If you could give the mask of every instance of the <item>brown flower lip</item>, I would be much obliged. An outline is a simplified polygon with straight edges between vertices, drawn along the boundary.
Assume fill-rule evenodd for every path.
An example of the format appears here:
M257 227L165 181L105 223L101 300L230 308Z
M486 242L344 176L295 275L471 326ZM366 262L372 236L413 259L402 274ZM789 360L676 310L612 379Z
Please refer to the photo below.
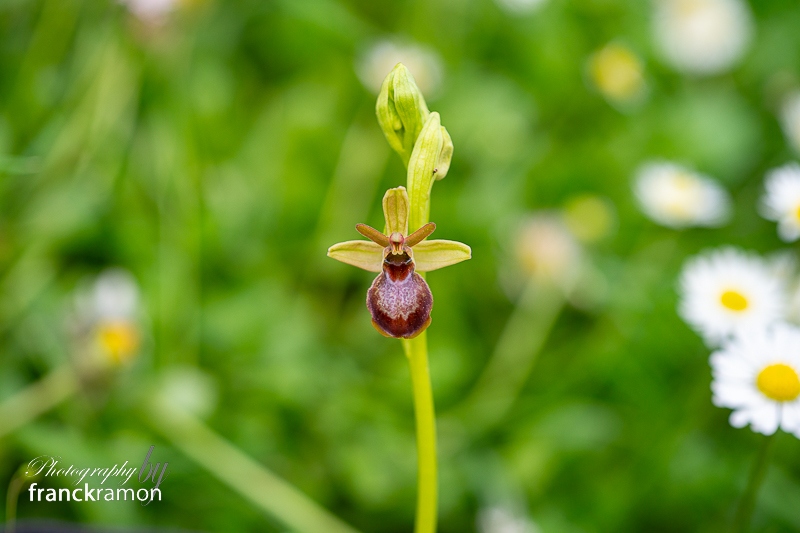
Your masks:
M415 270L412 246L431 234L435 228L435 224L429 223L407 238L398 232L394 232L387 238L369 226L361 225L357 226L358 231L379 244L386 242L382 271L374 280L367 294L366 305L372 317L372 324L383 335L396 338L414 338L430 325L433 302L432 294L426 282Z

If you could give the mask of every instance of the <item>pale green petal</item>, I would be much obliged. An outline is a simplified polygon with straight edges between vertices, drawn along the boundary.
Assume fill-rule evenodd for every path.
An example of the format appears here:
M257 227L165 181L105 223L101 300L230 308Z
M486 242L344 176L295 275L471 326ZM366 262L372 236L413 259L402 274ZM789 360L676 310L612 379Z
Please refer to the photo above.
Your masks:
M330 247L327 254L330 257L339 261L373 272L379 272L382 270L383 254L384 249L376 243L369 241L356 240L338 243Z
M385 220L385 234L388 236L395 232L398 232L405 236L408 232L408 219L409 199L405 188L401 186L396 188L390 189L385 193L383 200L383 208Z
M469 246L460 242L445 240L427 240L421 242L412 248L416 271L427 272L435 270L467 260L471 258L471 250Z

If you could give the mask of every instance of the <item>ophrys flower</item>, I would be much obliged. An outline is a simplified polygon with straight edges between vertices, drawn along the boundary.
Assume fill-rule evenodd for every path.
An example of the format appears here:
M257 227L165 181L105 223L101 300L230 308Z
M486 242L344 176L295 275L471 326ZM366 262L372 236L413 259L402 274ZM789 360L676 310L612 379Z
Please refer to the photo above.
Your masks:
M418 272L428 272L466 260L471 257L470 247L460 242L445 240L426 240L436 227L434 223L427 223L409 235L408 230L409 201L405 187L398 187L387 191L383 199L385 230L381 232L365 224L358 224L355 229L371 241L356 240L339 243L329 248L328 256L345 263L379 274L373 282L367 294L367 307L372 316L372 323L379 332L386 336L398 338L413 338L426 329L430 323L433 298L427 283Z

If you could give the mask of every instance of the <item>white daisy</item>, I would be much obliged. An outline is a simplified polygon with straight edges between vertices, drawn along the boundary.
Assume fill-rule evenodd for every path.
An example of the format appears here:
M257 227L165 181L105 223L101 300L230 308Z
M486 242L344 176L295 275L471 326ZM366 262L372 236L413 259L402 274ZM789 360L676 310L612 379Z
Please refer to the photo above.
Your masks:
M740 330L763 328L782 319L784 315L786 291L782 280L774 274L769 264L758 256L730 247L726 247L702 254L688 260L683 269L679 284L681 296L678 312L686 322L702 335L709 345L717 346Z
M480 533L539 533L540 529L531 521L525 517L519 516L504 507L495 506L482 510L477 519L477 528Z
M644 78L644 70L642 61L631 49L619 43L610 43L592 55L588 63L588 73L592 83L605 98L612 104L629 104L638 102L644 97L646 86Z
M800 152L800 91L795 91L788 96L784 101L780 111L780 119L782 127L789 143L795 151Z
M752 18L749 9L742 0L657 0L654 21L654 31L657 44L664 58L676 69L690 74L714 74L727 70L741 57L751 38Z
M544 6L547 0L496 0L496 3L507 12L513 14L525 14L537 11Z
M765 180L765 192L761 202L761 212L764 217L778 223L778 233L781 239L787 242L796 241L800 236L800 166L796 163L791 163L775 169L767 173Z
M156 389L157 401L172 408L178 408L194 415L204 418L211 414L215 409L218 398L218 389L213 378L196 367L179 365L168 368L159 375L157 379L159 385Z
M122 4L126 6L136 17L144 21L153 22L159 22L176 8L180 0L117 0Z
M749 423L753 431L768 435L772 434L779 428L800 438L800 341L800 328L786 324L777 324L772 327L754 330L743 333L711 356L713 404L734 409L729 421L733 427L743 427Z
M523 271L540 280L556 284L565 290L570 289L577 280L583 260L582 248L561 218L554 213L545 212L531 215L522 220L516 233L515 248L517 259Z
M572 234L580 241L586 243L598 242L607 237L616 230L617 218L615 205L607 198L589 194L581 194L568 200L563 209L563 216L564 222Z
M658 224L677 229L695 226L713 227L722 225L728 220L730 213L730 198L726 190L711 178L693 171L680 165L668 162L650 162L640 167L636 173L634 191L641 209L650 218Z
M128 271L120 268L111 268L100 273L90 286L84 286L77 291L75 298L77 326L80 335L91 339L99 357L118 363L124 362L132 358L138 350L140 342L140 334L138 318L140 308L139 299L139 289L135 279Z
M356 65L356 72L360 80L366 88L377 94L387 74L399 63L403 63L413 75L416 82L422 93L428 96L435 93L441 84L443 73L442 61L439 55L429 48L416 44L405 43L394 40L383 40L373 44L359 59Z

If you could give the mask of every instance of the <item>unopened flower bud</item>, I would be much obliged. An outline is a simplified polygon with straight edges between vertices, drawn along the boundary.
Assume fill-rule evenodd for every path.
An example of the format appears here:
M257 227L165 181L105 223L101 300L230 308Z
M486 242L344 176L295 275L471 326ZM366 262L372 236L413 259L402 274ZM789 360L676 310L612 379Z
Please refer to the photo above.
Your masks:
M423 96L410 72L402 63L398 63L385 79L377 100L376 111L378 121L390 146L400 155L404 162L408 163L414 147L415 142L429 116L429 112Z
M411 203L409 217L409 230L413 232L429 220L430 198L433 182L444 177L448 172L453 153L453 143L446 129L441 125L439 114L433 111L429 116L418 138L408 164L407 184Z

